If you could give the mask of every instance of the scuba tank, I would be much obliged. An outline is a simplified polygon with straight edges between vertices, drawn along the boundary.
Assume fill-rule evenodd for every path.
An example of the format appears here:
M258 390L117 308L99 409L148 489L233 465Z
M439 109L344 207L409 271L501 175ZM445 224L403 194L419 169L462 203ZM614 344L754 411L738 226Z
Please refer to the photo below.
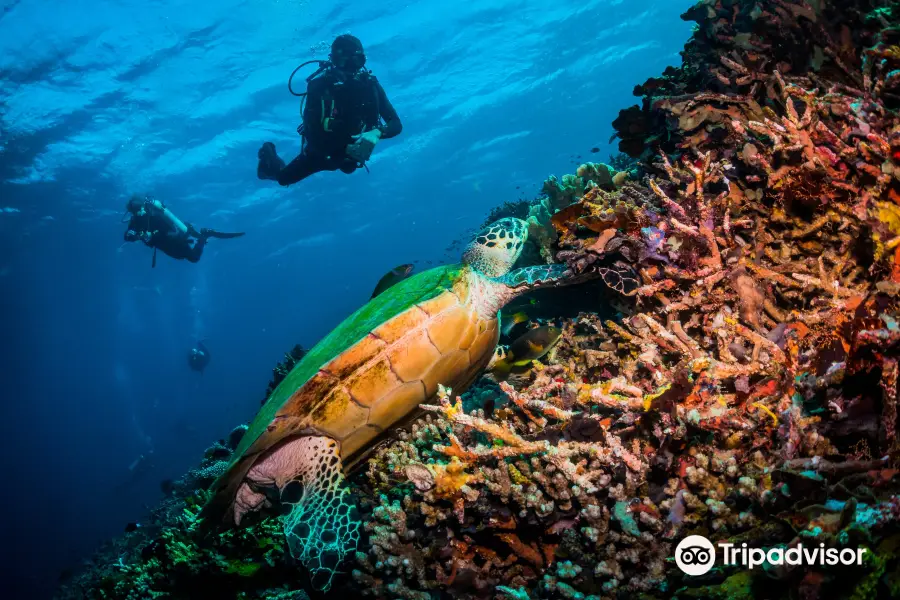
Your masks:
M133 195L130 200L126 203L126 212L123 218L123 222L130 220L132 216L137 218L146 217L146 229L149 230L151 214L156 215L161 215L180 235L187 235L189 230L187 226L158 200L149 196L145 196Z
M149 206L150 210L154 210L165 218L180 234L187 235L188 233L188 228L183 222L170 211L157 199L148 197L145 203L145 207Z

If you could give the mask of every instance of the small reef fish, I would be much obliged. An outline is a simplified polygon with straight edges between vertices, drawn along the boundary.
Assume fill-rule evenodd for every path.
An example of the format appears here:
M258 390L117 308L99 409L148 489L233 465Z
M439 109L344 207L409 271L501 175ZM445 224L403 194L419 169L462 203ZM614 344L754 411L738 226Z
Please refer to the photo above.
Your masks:
M391 270L382 277L377 284L370 298L374 298L393 286L407 278L411 275L414 268L413 264L403 264Z
M508 317L501 314L501 331L504 336L509 336L511 332L518 324L526 322L530 319L525 312L520 311Z
M498 345L495 350L487 366L487 370L493 371L498 364L498 363L505 362L507 357L509 353L509 345Z
M657 252L665 241L665 233L661 230L655 227L647 227L640 229L648 248L652 252Z
M538 310L541 308L539 301L534 298L528 298L526 299L521 299L505 307L501 312L501 320L503 323L507 316L521 312L525 312L526 314L531 311Z
M528 365L533 361L541 358L553 348L560 338L562 333L562 329L552 326L542 326L530 330L518 338L511 345L498 347L489 364L489 368L498 376L505 376L514 367L523 367Z

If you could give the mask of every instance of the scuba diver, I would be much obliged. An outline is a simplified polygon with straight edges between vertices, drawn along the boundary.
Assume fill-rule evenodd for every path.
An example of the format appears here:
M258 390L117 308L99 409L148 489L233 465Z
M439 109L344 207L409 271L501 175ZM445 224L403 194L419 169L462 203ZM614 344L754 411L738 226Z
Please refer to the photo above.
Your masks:
M154 451L151 447L146 454L141 454L136 458L132 462L128 467L128 474L126 479L115 486L116 492L121 492L132 487L145 477L147 474L155 469Z
M199 372L202 374L204 370L208 365L211 357L209 351L201 341L198 341L196 347L192 348L188 355L188 362L191 369Z
M140 241L154 249L152 267L156 267L156 249L160 250L174 259L185 259L193 263L198 262L209 237L228 239L243 236L244 232L234 233L225 233L204 228L197 232L192 225L184 223L159 201L148 196L144 197L133 195L126 205L126 217L131 216L124 237L126 242Z
M294 184L317 172L339 170L349 174L365 165L379 140L393 138L401 133L402 125L383 88L372 73L364 68L366 57L360 40L350 35L340 35L333 41L329 61L310 61L297 67L289 80L288 87L292 94L306 98L301 107L302 123L297 132L302 136L301 153L287 166L277 154L273 143L267 141L258 152L258 178L266 180L274 180L283 186ZM307 79L307 92L298 95L291 87L291 82L298 69L313 62L319 63L321 67Z

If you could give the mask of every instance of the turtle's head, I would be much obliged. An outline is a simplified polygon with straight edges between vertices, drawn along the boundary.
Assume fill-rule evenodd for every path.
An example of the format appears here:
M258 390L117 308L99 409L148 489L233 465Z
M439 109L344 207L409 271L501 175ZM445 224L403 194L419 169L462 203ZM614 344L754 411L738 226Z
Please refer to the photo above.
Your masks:
M510 217L501 219L489 225L479 232L476 237L468 247L463 256L463 262L487 277L498 277L507 273L520 255L528 235L528 228L526 222L520 219Z

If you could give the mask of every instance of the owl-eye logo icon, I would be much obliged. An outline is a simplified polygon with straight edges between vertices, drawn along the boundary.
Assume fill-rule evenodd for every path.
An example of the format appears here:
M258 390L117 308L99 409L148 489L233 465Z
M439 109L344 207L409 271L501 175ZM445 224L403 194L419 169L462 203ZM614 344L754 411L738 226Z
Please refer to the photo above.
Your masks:
M715 549L713 545L707 538L697 535L692 535L683 539L677 546L675 552L675 560L678 567L687 575L696 576L702 575L711 570L715 562Z

